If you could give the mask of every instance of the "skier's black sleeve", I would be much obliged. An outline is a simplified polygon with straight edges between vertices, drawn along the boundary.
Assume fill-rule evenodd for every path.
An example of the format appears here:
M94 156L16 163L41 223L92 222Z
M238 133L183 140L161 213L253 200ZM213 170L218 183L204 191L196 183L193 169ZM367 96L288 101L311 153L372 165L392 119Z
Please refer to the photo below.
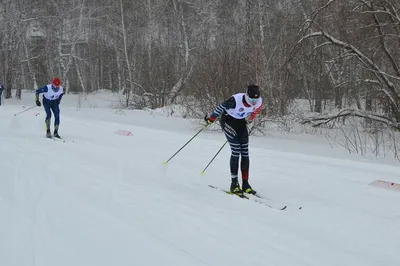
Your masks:
M220 116L223 111L225 110L232 109L236 108L236 102L234 97L232 96L224 102L218 106L217 107L213 113L211 114L210 119L214 120L219 116Z

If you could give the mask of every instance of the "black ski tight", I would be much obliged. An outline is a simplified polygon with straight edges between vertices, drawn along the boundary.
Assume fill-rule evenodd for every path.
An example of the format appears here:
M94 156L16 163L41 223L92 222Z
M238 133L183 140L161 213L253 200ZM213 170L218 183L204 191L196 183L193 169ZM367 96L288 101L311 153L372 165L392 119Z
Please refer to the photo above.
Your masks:
M246 124L240 125L234 127L227 123L223 123L222 126L223 131L229 143L231 148L230 167L231 174L232 178L238 177L239 163L240 156L241 158L240 167L243 179L248 180L249 164L249 153L248 149L249 137L247 128Z

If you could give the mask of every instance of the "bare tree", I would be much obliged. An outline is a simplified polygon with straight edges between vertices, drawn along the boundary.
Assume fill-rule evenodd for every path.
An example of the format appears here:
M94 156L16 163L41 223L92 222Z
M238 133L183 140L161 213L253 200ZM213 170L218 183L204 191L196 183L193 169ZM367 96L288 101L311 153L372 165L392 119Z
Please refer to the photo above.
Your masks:
M318 14L326 11L335 1L329 1L316 11L314 16L305 23L304 34L299 40L297 45L302 45L305 41L315 39L323 40L324 42L314 49L329 49L332 55L332 51L338 54L338 58L345 58L348 60L357 60L360 74L365 71L375 78L371 79L360 79L365 83L376 84L376 88L384 100L381 106L386 114L387 118L397 123L400 118L398 89L400 77L397 62L394 58L399 52L399 47L394 46L387 40L392 38L397 31L398 26L391 22L398 17L395 12L391 13L390 10L395 10L392 4L386 1L377 6L374 1L357 1L348 4L353 4L351 14L358 23L363 22L366 27L373 29L372 34L368 35L368 40L358 41L354 41L350 38L346 41L341 40L331 34L318 23ZM340 48L337 50L328 48L333 47ZM367 108L371 109L370 104L366 104ZM359 27L355 26L356 31ZM355 114L358 112L349 112ZM336 60L336 58L331 59Z

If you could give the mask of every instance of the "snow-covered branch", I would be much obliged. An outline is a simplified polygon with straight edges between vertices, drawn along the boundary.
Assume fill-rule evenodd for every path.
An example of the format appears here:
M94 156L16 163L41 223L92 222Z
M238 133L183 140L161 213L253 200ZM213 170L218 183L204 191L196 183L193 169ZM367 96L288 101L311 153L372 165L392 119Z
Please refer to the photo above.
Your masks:
M342 41L323 31L317 31L319 32L314 32L307 35L301 38L298 42L298 45L308 39L318 37L322 37L329 41L333 45L340 47L344 49L348 52L354 53L358 58L362 62L372 71L386 84L387 90L384 90L385 94L389 97L393 105L399 110L399 105L400 99L397 91L394 84L388 79L388 74L384 71L368 57L358 49L354 46L348 43Z
M352 116L353 117L358 117L375 121L379 122L396 129L400 131L400 123L396 122L385 116L380 114L361 110L351 109L345 109L336 114L330 114L313 117L310 117L302 119L301 124L309 124L315 127L325 125L338 119L344 117Z

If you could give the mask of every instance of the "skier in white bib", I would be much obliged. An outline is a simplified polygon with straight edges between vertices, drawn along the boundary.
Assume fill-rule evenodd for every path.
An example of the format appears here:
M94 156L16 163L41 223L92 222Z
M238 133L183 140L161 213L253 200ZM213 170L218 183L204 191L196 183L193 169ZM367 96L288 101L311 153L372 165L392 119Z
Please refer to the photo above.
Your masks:
M63 95L64 95L64 91L59 78L57 77L53 79L52 84L45 85L45 86L37 90L36 91L36 105L41 107L41 103L39 99L39 94L43 92L43 106L45 110L46 114L45 122L46 128L46 135L49 139L52 137L50 129L51 112L53 112L55 118L54 127L54 137L61 138L58 132L60 121L60 110L59 105Z
M213 123L221 114L221 127L231 147L230 167L231 177L231 183L230 190L232 193L239 194L245 193L256 194L256 191L252 189L249 183L249 153L248 149L249 137L247 126L247 124L252 123L255 118L261 109L262 99L260 96L260 90L258 86L253 84L247 87L246 93L239 93L235 94L218 106L214 112L209 116L205 116L205 121L209 124ZM239 159L241 157L240 167L242 178L242 189L240 186L238 181Z

